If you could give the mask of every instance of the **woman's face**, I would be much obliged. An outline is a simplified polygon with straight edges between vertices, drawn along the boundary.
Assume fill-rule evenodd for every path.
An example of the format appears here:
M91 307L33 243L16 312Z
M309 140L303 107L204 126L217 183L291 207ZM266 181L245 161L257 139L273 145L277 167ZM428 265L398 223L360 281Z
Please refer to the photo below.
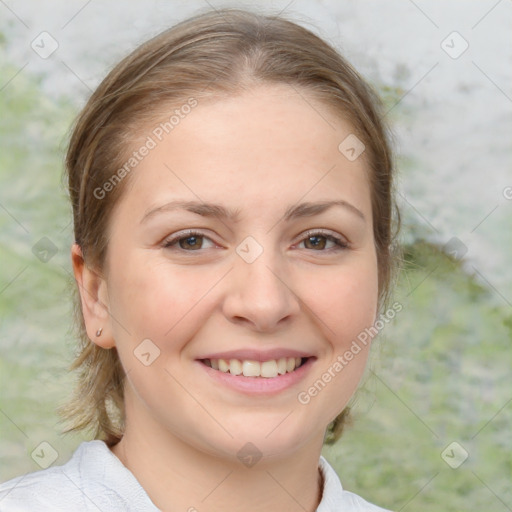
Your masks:
M171 435L199 449L223 457L233 457L250 441L263 456L277 456L294 452L309 443L321 444L325 428L347 403L362 376L368 353L368 344L353 348L358 335L374 322L377 308L377 262L373 236L370 192L364 155L354 160L354 152L340 144L353 132L349 124L332 116L324 106L286 86L260 86L238 96L214 101L199 100L198 105L159 141L150 128L140 136L143 143L150 135L157 143L136 166L111 219L111 229L105 277L113 338L127 376L126 397L128 426L156 439ZM302 365L294 370L296 357Z

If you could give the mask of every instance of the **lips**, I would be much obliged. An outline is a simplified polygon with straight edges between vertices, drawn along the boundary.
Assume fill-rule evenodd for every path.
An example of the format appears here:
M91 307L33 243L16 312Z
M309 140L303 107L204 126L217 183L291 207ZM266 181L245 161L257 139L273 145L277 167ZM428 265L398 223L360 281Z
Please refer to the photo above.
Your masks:
M212 368L212 361L219 361L224 358L218 358L216 354L213 358L196 359L197 368L202 369L202 373L213 382L238 393L253 397L262 396L273 396L291 389L297 388L311 372L317 358L313 356L299 358L300 366L295 366L296 360L292 357L294 369L281 374L277 370L277 375L273 376L276 372L274 365L278 366L281 356L274 359L266 359L266 355L261 355L262 361L241 358L237 360L242 364L242 373L238 375L230 373L232 366L232 359L238 358L224 359L226 366L221 370ZM247 369L251 376L245 376L243 372L243 362L251 363ZM255 375L259 369L260 375Z

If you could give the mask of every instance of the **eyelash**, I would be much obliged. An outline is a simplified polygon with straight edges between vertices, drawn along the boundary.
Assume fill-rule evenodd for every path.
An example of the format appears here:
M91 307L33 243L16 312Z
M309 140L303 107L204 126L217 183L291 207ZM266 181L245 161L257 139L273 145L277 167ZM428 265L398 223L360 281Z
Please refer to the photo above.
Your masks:
M333 243L337 246L332 248L323 250L316 251L313 249L307 249L314 252L335 252L349 249L349 244L343 239L337 236L332 233L321 230L309 230L303 234L299 243L301 243L309 238L320 236L325 238ZM184 233L180 233L177 235L165 240L163 243L163 248L170 249L180 241L195 236L205 238L213 242L214 241L199 231L189 230ZM202 250L187 250L179 248L175 250L190 253L199 252Z
M301 242L309 238L317 236L321 236L334 243L337 247L326 250L315 252L326 252L344 250L348 249L349 245L347 241L336 235L332 233L321 230L308 230L307 232L303 233Z

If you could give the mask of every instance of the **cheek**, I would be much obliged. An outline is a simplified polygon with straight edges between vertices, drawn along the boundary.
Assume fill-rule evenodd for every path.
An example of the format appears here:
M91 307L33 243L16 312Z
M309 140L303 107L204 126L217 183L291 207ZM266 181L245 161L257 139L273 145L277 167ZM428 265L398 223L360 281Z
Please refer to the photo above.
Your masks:
M354 264L342 266L314 280L316 286L312 287L304 283L304 301L316 314L325 336L335 351L341 350L354 339L363 330L373 324L376 318L378 295L378 279L376 259L370 255L360 259L354 258Z
M355 391L364 372L370 349L370 339L366 342L361 342L359 336L374 323L377 309L378 280L376 267L370 258L367 264L353 265L338 269L320 281L315 293L308 296L309 306L316 314L317 324L322 331L326 342L321 355L322 359L315 372L297 395L298 402L309 415L319 418L326 427L347 404Z
M188 320L194 316L195 308L218 280L217 274L210 269L202 272L195 266L177 268L166 261L142 255L125 261L112 272L109 281L109 296L111 312L116 321L114 321L115 339L122 344L128 333L134 342L147 338L154 339L157 344L164 339L180 339L179 333L190 324ZM116 327L116 322L123 325Z
M198 314L206 315L204 308L208 306L208 300L201 300L218 280L211 270L207 273L198 272L197 267L182 268L178 271L169 262L141 256L137 259L136 254L129 259L127 258L109 275L109 286L112 291L109 295L111 311L113 320L112 324L117 350L125 371L135 393L151 407L157 407L160 399L153 403L154 390L166 387L172 400L179 400L181 388L176 384L168 370L179 360L183 349L201 326L197 319ZM149 361L144 359L144 354L149 354Z
M318 325L323 326L323 331L329 352L310 384L313 388L305 389L302 398L315 403L319 417L326 418L326 425L335 418L346 405L356 389L365 369L370 349L370 339L363 343L358 337L375 322L378 298L378 277L376 259L371 253L367 257L354 260L354 265L348 265L339 269L323 281L323 287L326 293L316 295L316 308L322 321ZM306 402L299 400L301 404Z

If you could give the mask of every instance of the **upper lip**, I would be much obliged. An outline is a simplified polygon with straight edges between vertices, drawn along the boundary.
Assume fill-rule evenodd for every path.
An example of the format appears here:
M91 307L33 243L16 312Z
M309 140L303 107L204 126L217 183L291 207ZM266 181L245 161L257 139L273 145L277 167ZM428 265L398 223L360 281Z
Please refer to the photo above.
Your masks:
M206 359L221 359L228 360L232 359L243 360L249 360L262 362L272 360L276 360L281 358L296 357L305 358L314 357L309 353L304 351L291 349L279 348L275 348L273 349L264 350L250 349L236 350L214 353L210 353L198 358L199 360Z

